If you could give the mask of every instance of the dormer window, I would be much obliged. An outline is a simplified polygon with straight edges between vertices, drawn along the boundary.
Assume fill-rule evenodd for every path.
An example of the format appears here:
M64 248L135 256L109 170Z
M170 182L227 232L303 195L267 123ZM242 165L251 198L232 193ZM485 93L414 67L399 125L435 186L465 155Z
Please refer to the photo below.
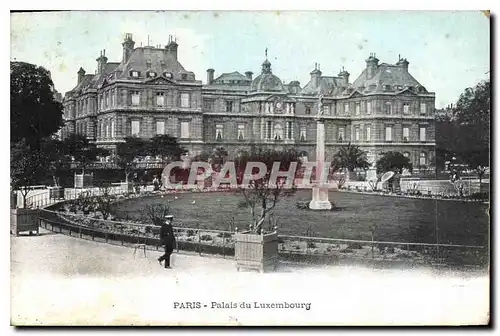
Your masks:
M391 90L391 86L389 85L385 85L385 89L386 91L390 91Z
M156 73L154 72L148 72L148 77L152 78L156 77Z
M181 74L181 79L183 80L187 80L187 74Z
M168 72L164 72L164 77L169 79L173 78L173 77L172 73Z
M140 75L139 71L132 70L131 72L130 70L130 75L131 77L135 77L136 78L140 76Z

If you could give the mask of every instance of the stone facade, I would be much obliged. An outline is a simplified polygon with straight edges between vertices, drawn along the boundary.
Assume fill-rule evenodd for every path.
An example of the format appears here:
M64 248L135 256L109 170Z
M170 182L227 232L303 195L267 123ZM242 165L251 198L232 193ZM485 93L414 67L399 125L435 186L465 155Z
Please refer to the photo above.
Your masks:
M435 94L428 91L408 73L408 60L402 58L395 64L380 63L373 53L366 61L366 67L353 83L349 82L349 73L343 69L337 76L323 76L318 65L310 74L311 80L303 87L296 81L285 84L272 72L271 64L267 59L263 62L260 75L254 78L251 71L225 73L214 79L214 69L207 70L206 85L195 79L194 73L185 70L177 58L177 42L172 38L164 48L150 46L135 48L131 35L127 34L123 46L123 57L120 63L108 63L104 50L98 59L96 75L87 75L80 67L77 86L64 96L66 127L60 132L63 136L75 132L83 133L98 145L112 150L127 136L136 135L147 139L162 133L177 137L182 145L193 155L219 147L226 147L231 157L241 150L248 150L251 145L267 146L279 149L294 148L313 160L315 155L316 126L315 117L318 112L319 98L321 94L325 124L325 160L330 160L340 147L350 142L367 151L369 160L373 162L385 151L399 151L408 156L416 167L433 168L435 153Z

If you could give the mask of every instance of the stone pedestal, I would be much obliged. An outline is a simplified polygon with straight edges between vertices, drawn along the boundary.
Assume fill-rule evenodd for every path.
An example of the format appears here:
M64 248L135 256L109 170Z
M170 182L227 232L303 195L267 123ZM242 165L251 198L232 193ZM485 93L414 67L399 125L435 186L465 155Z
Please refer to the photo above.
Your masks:
M324 157L325 147L325 129L324 122L318 118L317 123L317 132L316 155L316 185L312 191L312 199L308 207L312 210L330 210L332 207L332 205L328 198L328 189L325 184L326 184L326 178L328 175L328 167L325 167Z
M329 200L328 195L329 189L324 187L313 187L312 193L313 197L310 203L309 204L309 208L313 210L330 210L332 209L332 205L330 201Z
M75 174L74 179L74 187L78 189L87 188L88 188L92 187L93 181L93 175L91 174L80 174L82 175Z

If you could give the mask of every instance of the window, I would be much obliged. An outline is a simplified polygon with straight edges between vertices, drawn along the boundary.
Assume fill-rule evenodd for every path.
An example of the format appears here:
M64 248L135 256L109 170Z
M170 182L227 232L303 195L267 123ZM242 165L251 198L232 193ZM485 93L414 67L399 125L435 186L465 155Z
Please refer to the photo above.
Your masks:
M203 106L205 110L209 111L213 111L214 109L214 100L210 99L204 99L203 102Z
M425 152L421 152L420 154L419 161L420 166L422 166L426 165L427 161L426 153Z
M216 127L216 140L222 140L223 138L223 125L219 124L217 124Z
M241 124L239 125L238 126L238 140L244 140L245 137L244 134L245 125Z
M131 97L132 105L134 106L138 106L140 103L140 92L138 91L132 91Z
M226 112L232 112L233 110L233 101L226 101Z
M386 126L385 131L385 140L388 141L392 141L392 126Z
M181 93L181 107L184 108L188 108L189 106L189 93Z
M134 135L139 135L140 133L140 121L138 120L132 120L131 123L131 134Z
M148 72L148 77L152 78L156 77L156 73L154 72Z
M305 114L311 114L311 106L306 106L305 109Z
M343 142L345 138L345 131L344 127L342 127L338 129L338 140L339 142Z
M100 131L100 135L103 139L105 136L105 125L103 121L101 121L100 129L101 133Z
M404 142L408 142L409 140L409 128L407 127L403 127L403 140Z
M187 80L187 74L182 74L181 77L182 80Z
M165 106L165 97L163 92L157 92L156 97L156 106L161 107Z
M274 140L282 140L283 138L283 128L281 124L279 123L275 125L274 130Z
M409 158L410 157L410 153L408 152L404 152L403 155L404 157Z
M420 141L426 141L426 128L424 127L420 127Z
M111 104L113 107L116 106L116 93L115 91L111 91Z
M329 104L327 105L326 105L323 107L325 115L331 115L331 105Z
M390 91L391 90L391 86L389 85L385 85L385 89L386 91Z
M360 115L360 103L356 103L355 108L355 115Z
M307 132L306 128L301 128L300 131L300 139L301 141L305 141L307 137L306 136L307 133L306 130Z
M408 113L409 115L409 107L410 107L408 103L404 103L403 106L403 114L407 115Z
M425 103L421 103L420 106L420 113L421 115L425 115L426 113L426 105Z
M345 104L344 105L344 113L347 114L349 113L349 104L347 103Z
M165 121L157 121L156 124L156 134L159 135L164 135L165 133Z
M180 123L181 129L181 133L180 137L184 139L189 138L190 136L189 122L187 121L183 121Z
M356 127L355 130L355 141L360 141L360 131L359 127Z
M369 101L367 102L366 103L366 114L371 114L372 112L372 103L373 102Z
M292 121L287 121L286 124L286 131L285 129L286 135L286 139L293 139L293 125Z
M106 122L106 138L109 138L111 134L110 129L110 123L108 122Z
M131 71L130 74L132 77L139 77L139 72L137 71Z
M111 122L111 138L114 138L115 136L115 122L113 119Z
M387 115L390 115L392 112L392 104L390 102L386 102L385 107L385 111Z
M266 124L266 139L271 139L272 127L272 121L267 121Z
M164 72L164 77L170 79L173 77L172 73L168 72Z
M371 128L370 126L366 126L365 128L366 136L366 141L371 141Z
M291 112L291 105L290 103L286 103L285 109L287 114L290 114Z

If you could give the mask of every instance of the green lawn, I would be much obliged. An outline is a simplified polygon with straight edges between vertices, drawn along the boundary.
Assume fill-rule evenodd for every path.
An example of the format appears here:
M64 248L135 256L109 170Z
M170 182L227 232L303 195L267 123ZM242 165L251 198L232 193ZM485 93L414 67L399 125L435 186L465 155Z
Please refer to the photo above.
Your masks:
M436 243L436 228L439 235L439 243L445 243L475 245L487 245L489 227L488 206L483 204L458 202L389 197L337 192L330 192L330 200L335 203L337 210L324 212L297 209L295 202L310 199L312 191L300 190L294 196L281 201L275 209L275 216L278 220L279 232L283 234L296 235L305 235L310 227L311 236L352 239L371 239L371 227L375 226L375 240L386 241ZM230 222L234 221L234 226L241 230L248 227L250 215L248 209L240 209L237 205L242 196L236 194L219 192L221 193L199 193L179 194L175 200L173 195L162 197L150 197L126 200L116 206L115 212L120 218L139 219L143 218L143 209L147 203L171 202L171 211L175 218L174 225L186 227L228 230Z

